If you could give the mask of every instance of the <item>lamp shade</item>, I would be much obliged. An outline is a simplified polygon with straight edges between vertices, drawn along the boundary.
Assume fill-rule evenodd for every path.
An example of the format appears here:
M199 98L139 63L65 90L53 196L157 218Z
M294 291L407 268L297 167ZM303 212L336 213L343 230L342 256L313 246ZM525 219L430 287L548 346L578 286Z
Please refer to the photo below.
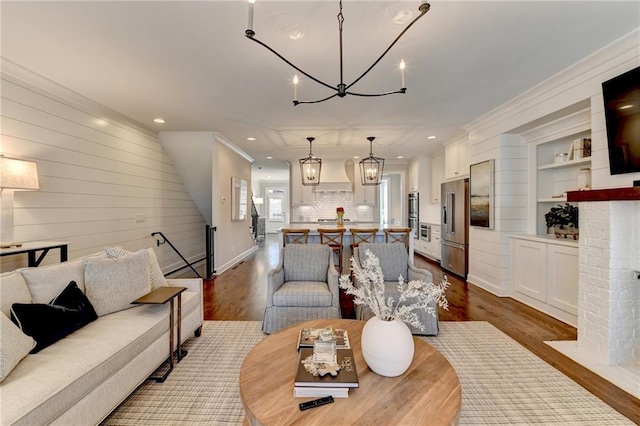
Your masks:
M39 185L37 169L37 163L30 161L22 160L0 156L0 189L27 190L39 190Z

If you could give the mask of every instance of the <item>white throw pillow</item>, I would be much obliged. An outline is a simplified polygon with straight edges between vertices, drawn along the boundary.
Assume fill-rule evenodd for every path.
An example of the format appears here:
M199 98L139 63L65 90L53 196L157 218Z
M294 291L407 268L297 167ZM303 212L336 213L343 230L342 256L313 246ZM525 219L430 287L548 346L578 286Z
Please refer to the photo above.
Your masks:
M132 301L150 292L149 253L145 248L137 252L118 258L94 258L85 260L85 279L86 295L95 308L96 313L100 316L133 307Z
M32 303L32 297L26 282L19 270L0 275L0 311L8 317L10 317L11 304L15 303Z
M36 343L32 337L26 335L4 314L0 313L0 382L6 378L9 374L26 355L35 347Z
M148 248L150 259L149 267L150 269L150 282L152 290L165 286L169 286L166 280L157 260L154 250L152 248ZM112 258L120 258L132 253L118 246L113 247L105 247L105 253Z
M84 268L82 260L76 260L53 265L35 268L26 268L21 271L26 281L34 303L48 303L57 295L64 290L71 281L75 281L79 288L83 291L85 290L84 281Z

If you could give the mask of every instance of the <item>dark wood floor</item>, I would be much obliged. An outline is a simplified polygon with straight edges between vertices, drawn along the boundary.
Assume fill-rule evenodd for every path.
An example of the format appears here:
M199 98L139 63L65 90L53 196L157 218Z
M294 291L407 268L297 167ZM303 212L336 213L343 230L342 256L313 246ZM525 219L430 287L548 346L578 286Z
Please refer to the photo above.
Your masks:
M448 274L451 285L447 293L449 304L449 311L439 310L440 321L487 321L572 379L637 424L640 424L640 401L546 345L543 341L556 340L576 340L576 329L510 298L501 298ZM260 242L258 251L249 258L210 281L206 281L204 294L205 319L214 320L261 321L265 305L267 272L277 264L279 255L276 235L267 235L267 239ZM417 255L415 261L417 266L431 271L436 282L442 279L443 272L437 264Z

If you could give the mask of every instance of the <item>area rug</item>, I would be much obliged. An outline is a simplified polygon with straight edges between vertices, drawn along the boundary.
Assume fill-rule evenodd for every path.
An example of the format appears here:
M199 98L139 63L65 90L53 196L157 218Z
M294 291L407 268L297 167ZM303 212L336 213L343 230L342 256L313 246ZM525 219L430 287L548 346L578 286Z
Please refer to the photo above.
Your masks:
M459 421L463 425L615 425L632 423L593 395L494 327L486 322L440 322L440 335L424 339L446 356L458 374L462 389L462 404ZM105 425L172 425L181 424L242 425L244 417L238 386L239 371L245 355L263 336L260 322L206 321L201 338L190 338L184 347L190 352L178 365L164 383L146 382L104 421ZM416 423L428 424L428 419L416 419Z

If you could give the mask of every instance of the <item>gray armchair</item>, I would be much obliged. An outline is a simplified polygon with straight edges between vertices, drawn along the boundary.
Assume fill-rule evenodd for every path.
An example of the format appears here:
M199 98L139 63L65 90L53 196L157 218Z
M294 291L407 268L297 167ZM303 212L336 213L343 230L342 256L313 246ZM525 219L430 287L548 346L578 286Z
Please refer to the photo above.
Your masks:
M267 280L267 295L263 323L263 332L270 333L299 322L315 319L330 318L341 318L339 299L339 287L338 283L339 275L333 263L332 252L328 245L314 244L291 244L281 249L279 265L268 273Z
M359 265L363 264L366 258L365 252L368 248L379 260L385 283L385 297L391 296L397 301L399 297L399 293L397 288L399 276L402 276L406 282L414 280L423 280L427 282L432 282L433 278L432 273L424 269L416 268L413 263L409 258L405 245L401 243L361 243L354 251L354 256ZM433 316L425 311L420 312L416 311L421 322L427 330L423 331L408 324L412 334L429 335L437 335L439 331L437 309L435 302L432 306L436 309L436 315ZM356 318L360 320L367 320L373 316L371 311L367 305L356 305ZM359 284L356 280L353 285L358 286ZM408 304L412 303L409 299Z

